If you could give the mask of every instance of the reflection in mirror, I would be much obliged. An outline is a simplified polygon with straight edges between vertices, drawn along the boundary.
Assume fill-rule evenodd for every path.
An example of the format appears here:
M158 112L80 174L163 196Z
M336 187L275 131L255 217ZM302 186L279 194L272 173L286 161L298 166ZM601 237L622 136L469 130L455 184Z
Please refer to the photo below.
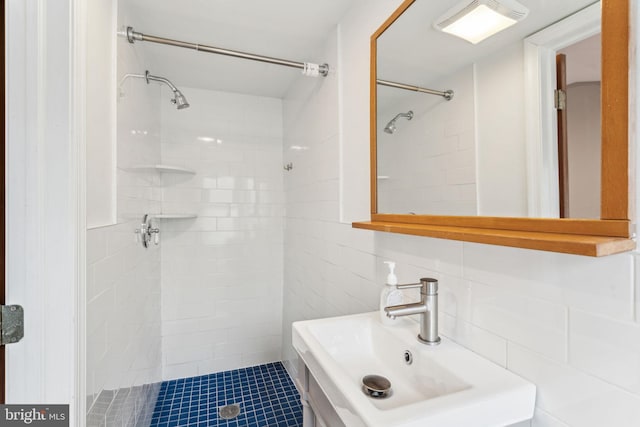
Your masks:
M475 45L433 28L432 24L458 0L437 2L414 2L377 40L377 78L436 91L452 90L455 94L449 101L445 97L378 84L376 96L377 205L377 213L481 216L600 218L599 190L600 148L599 113L599 75L590 72L600 68L600 57L594 46L598 47L599 23L576 19L574 14L592 4L594 0L568 0L560 2L537 0L518 0L530 11L525 20ZM556 83L555 54L566 55L566 108L558 113L554 106ZM553 37L547 36L552 23L554 28L565 26L562 31L556 29ZM589 16L599 18L599 5L595 5ZM545 37L533 37L546 28ZM547 65L550 52L555 61ZM539 112L531 115L532 104ZM558 39L557 32L567 35Z
M560 187L565 192L560 198L561 216L577 218L600 218L600 181L601 147L600 138L601 130L600 101L601 78L600 71L600 56L601 36L597 34L560 50L558 56L563 65L556 68L566 70L562 84L566 91L566 100L562 113L558 112L558 153L566 153L566 162L559 161L559 173Z

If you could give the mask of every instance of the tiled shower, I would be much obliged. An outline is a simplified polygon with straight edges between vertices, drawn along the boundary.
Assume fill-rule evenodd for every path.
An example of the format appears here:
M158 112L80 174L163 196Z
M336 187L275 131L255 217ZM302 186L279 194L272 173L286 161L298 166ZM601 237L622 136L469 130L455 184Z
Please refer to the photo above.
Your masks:
M282 100L180 86L191 107L177 111L164 87L129 77L119 82L117 108L117 225L91 228L88 232L87 337L87 404L89 425L145 425L150 421L163 380L194 377L282 360L281 349L284 201ZM118 40L118 75L144 72L150 65L143 48ZM160 230L158 243L144 249L134 233L146 213L153 217L152 224ZM119 21L131 19L125 2L121 2ZM149 70L160 75L162 70Z
M90 347L89 370L93 379L89 404L95 399L94 412L104 410L102 402L110 396L114 402L124 401L131 404L106 406L107 421L117 416L129 421L131 414L119 414L123 409L140 416L140 405L154 401L161 381L202 375L281 360L282 284L284 202L282 156L282 100L182 87L192 106L181 112L165 100L170 97L157 86L148 86L142 81L127 81L121 91L119 105L120 150L118 160L119 225L90 230L89 287L96 290L88 295ZM145 214L156 215L152 224L160 229L159 244L144 248L134 240L134 231ZM150 112L148 122L137 120L134 126L125 116L141 105L134 96L159 102ZM116 330L129 330L117 346L111 340ZM140 358L117 365L110 361L140 353ZM146 165L164 165L168 171L153 170ZM136 386L145 389L140 398ZM183 168L178 172L169 171L173 167ZM124 354L112 353L124 347Z

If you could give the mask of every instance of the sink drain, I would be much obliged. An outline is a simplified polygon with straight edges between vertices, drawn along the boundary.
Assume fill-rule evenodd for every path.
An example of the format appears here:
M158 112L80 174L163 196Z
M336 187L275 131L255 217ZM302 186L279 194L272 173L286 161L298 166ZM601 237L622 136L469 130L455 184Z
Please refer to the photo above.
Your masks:
M391 392L391 385L390 381L386 378L382 376L378 375L368 375L362 378L362 382L363 386L362 386L364 393L373 398L379 398L377 399L385 398L389 396Z
M228 420L236 418L239 415L240 411L240 405L238 404L230 404L232 405L227 405L219 408L219 415L221 419L225 419Z

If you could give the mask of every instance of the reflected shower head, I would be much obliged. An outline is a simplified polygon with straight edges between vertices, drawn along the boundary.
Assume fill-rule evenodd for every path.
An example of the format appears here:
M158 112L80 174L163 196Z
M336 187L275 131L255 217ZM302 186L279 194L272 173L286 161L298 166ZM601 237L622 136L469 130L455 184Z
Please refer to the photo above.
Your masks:
M396 122L398 118L403 117L407 119L407 120L411 120L412 119L414 114L412 110L410 110L406 113L400 113L395 116L392 120L388 122L384 129L385 132L389 134L393 134L397 129Z
M397 129L396 125L395 124L395 120L391 120L384 129L385 132L389 134L393 134Z
M170 102L174 103L179 110L182 109L188 108L190 105L187 100L185 96L181 93L181 91L176 89L175 91L174 89L174 99Z

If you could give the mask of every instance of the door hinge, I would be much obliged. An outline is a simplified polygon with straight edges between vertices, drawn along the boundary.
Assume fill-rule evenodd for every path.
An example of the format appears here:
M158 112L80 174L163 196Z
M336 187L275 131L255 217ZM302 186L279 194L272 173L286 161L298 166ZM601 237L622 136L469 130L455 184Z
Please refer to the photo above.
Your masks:
M566 93L565 91L560 89L556 89L554 92L554 107L558 110L565 110L566 108Z
M18 305L0 305L0 345L10 344L19 342L24 337L24 311L22 306Z

